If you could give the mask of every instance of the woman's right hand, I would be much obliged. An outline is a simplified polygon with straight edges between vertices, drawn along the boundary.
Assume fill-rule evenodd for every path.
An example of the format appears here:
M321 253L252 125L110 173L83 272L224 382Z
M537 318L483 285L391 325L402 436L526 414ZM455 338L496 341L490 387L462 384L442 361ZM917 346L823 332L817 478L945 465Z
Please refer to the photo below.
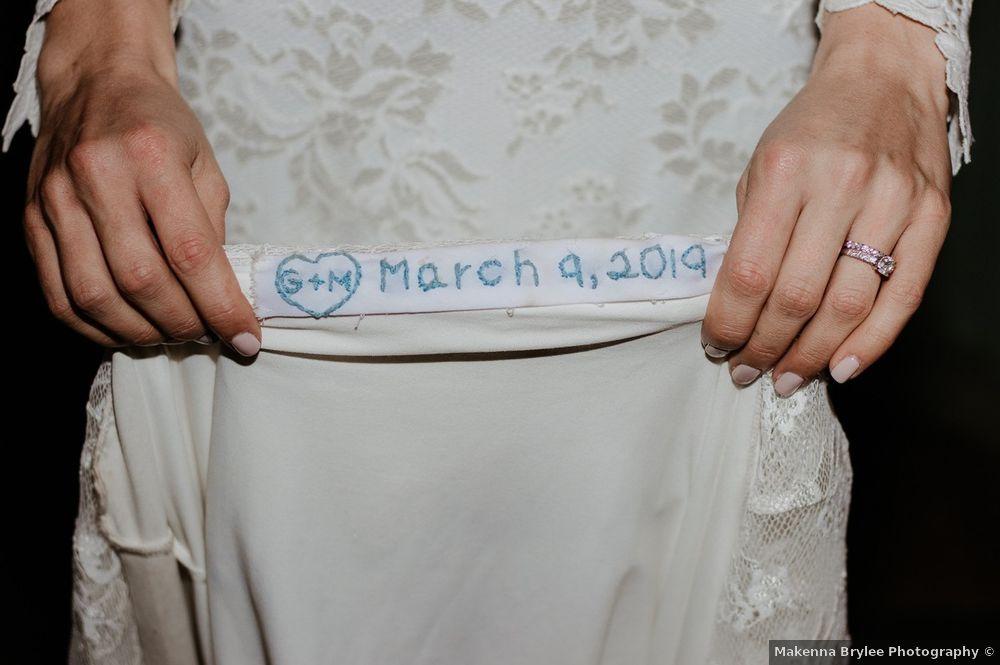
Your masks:
M228 188L198 120L179 94L166 0L61 0L48 18L46 38L39 62L38 79L42 107L39 133L30 167L24 224L27 241L51 312L70 327L102 345L151 345L174 341L206 341L215 334L244 355L254 355L260 348L260 327L223 251Z

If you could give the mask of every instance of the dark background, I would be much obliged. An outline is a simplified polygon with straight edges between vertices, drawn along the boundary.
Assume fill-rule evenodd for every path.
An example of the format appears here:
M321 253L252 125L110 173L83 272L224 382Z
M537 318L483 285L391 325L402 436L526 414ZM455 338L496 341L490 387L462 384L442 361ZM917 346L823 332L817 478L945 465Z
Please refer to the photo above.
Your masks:
M953 185L953 225L924 304L891 352L858 379L830 390L850 441L855 480L848 538L850 625L855 638L995 638L1000 621L1000 438L997 421L1000 410L1000 353L997 348L1000 259L1000 43L1000 1L978 0L972 18L973 63L970 106L974 133L973 162L963 168ZM23 130L0 161L4 191L0 203L8 288L4 289L7 341L7 434L3 445L4 533L2 568L6 578L3 607L17 615L4 644L25 645L24 663L64 663L70 625L71 539L78 489L77 472L89 383L103 352L56 323L45 309L23 241L20 218L32 138ZM0 110L8 107L33 2L4 3L0 60Z

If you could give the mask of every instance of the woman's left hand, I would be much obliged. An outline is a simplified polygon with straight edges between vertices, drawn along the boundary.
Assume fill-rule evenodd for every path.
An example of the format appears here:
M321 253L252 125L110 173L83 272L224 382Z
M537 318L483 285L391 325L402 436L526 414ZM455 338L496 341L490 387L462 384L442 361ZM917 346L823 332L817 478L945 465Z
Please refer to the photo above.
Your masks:
M712 293L702 330L702 342L709 357L728 357L734 382L748 385L770 368L778 395L788 396L828 366L835 381L843 382L867 368L887 350L920 303L949 224L950 159L946 131L948 100L944 77L944 60L934 43L934 31L873 4L827 16L816 61L807 84L765 131L737 187L738 223ZM898 266L885 282L870 264L839 254L847 239L870 245L894 257Z

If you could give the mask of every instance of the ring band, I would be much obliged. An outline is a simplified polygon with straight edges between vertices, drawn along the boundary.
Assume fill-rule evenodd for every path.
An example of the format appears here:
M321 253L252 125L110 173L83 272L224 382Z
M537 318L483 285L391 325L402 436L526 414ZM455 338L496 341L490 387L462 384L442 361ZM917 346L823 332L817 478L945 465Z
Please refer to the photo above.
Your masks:
M892 273L896 266L896 260L891 256L884 253L877 249L865 244L847 240L844 244L840 254L860 260L870 265L884 278L888 278Z

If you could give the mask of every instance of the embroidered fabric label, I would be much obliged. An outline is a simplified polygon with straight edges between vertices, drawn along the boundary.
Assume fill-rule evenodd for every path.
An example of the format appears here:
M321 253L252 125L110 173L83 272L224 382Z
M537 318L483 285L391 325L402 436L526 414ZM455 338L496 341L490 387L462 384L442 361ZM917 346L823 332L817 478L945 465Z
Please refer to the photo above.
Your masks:
M659 235L636 240L596 239L467 244L392 251L352 252L339 250L297 251L259 256L254 262L252 274L255 309L259 317L309 317L510 308L551 305L673 299L709 293L727 245L721 240L706 240L690 236Z

